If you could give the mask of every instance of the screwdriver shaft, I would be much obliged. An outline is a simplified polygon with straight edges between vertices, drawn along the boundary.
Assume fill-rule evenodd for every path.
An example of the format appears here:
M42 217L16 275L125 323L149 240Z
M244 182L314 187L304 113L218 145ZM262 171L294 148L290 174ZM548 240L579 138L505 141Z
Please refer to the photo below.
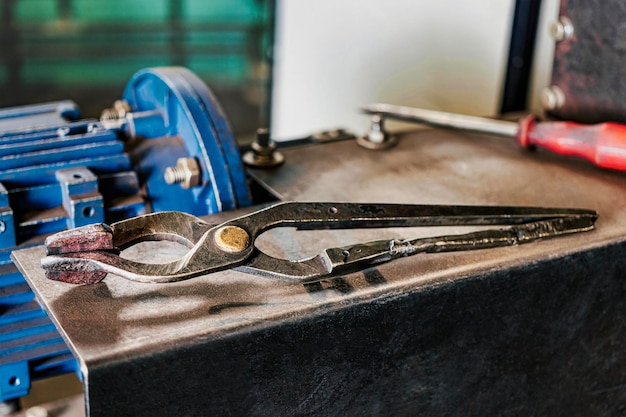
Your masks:
M362 111L367 114L378 114L386 118L419 123L437 127L448 128L513 137L517 135L519 128L518 123L479 117L463 115L409 107L378 103L369 105L362 108Z

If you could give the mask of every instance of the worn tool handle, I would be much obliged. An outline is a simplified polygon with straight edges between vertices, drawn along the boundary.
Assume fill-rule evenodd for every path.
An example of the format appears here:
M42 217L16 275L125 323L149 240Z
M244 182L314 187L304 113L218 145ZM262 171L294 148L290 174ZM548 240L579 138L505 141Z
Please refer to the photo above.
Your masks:
M220 226L234 226L244 229L249 235L252 241L262 233L276 227L294 227L300 230L405 227L491 225L508 225L528 223L549 219L579 217L598 217L594 210L558 208L488 206L415 205L405 204L302 202L283 202L251 214L224 223Z
M609 122L591 125L586 125L569 122L537 122L533 116L528 116L520 121L520 127L517 137L518 142L523 146L527 147L538 146L559 154L581 157L590 161L599 167L626 171L626 125Z

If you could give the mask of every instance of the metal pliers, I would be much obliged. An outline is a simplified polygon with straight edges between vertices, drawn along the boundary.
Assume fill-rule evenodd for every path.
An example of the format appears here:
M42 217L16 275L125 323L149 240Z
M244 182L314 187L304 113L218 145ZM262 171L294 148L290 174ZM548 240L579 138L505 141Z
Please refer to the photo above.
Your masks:
M153 283L174 282L217 271L234 268L258 274L300 282L314 281L330 275L353 272L400 257L422 253L443 252L489 248L519 244L550 237L593 229L598 214L594 210L524 207L417 205L341 203L308 203L286 202L216 225L211 224L191 215L179 212L161 212L128 219L111 225L97 224L57 233L46 240L46 256L41 262L48 278L76 284L97 283L110 273L135 281ZM254 244L256 237L270 229L283 226L306 230L426 226L448 226L509 225L505 228L484 230L465 234L407 240L384 240L326 249L314 257L297 261L275 258L260 251ZM141 241L168 240L181 243L191 249L185 256L174 262L163 264L134 262L119 256L119 251Z

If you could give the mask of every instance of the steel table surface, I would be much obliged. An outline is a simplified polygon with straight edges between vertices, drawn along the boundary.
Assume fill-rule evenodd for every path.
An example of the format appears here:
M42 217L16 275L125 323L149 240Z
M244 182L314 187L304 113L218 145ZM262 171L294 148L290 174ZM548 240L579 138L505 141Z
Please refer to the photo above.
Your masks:
M626 402L626 256L626 175L597 169L583 161L518 148L515 142L487 136L429 129L402 134L398 147L379 152L362 149L353 141L284 150L288 162L276 170L250 172L252 176L282 200L310 201L381 202L435 204L518 205L593 208L601 214L595 231L515 247L407 257L361 272L305 285L295 285L230 270L172 284L137 284L111 275L98 285L76 286L46 280L39 264L44 248L36 247L14 253L15 261L79 361L84 377L89 415L298 415L553 415L614 415ZM439 228L305 232L285 228L268 232L259 243L266 252L294 259L315 254L323 248L391 237L407 238L465 232L467 228ZM169 244L140 247L128 256L160 263L185 252ZM233 212L210 217L215 223L232 216Z

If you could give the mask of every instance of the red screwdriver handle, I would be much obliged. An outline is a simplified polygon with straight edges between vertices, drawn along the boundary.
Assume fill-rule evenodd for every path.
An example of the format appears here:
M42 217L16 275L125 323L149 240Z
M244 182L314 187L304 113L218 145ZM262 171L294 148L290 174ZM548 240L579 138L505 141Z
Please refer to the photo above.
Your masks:
M531 115L521 120L517 137L518 142L525 147L538 146L549 150L558 154L582 157L600 167L626 171L626 125L615 123L605 123L590 125L585 125L569 122L539 122Z

